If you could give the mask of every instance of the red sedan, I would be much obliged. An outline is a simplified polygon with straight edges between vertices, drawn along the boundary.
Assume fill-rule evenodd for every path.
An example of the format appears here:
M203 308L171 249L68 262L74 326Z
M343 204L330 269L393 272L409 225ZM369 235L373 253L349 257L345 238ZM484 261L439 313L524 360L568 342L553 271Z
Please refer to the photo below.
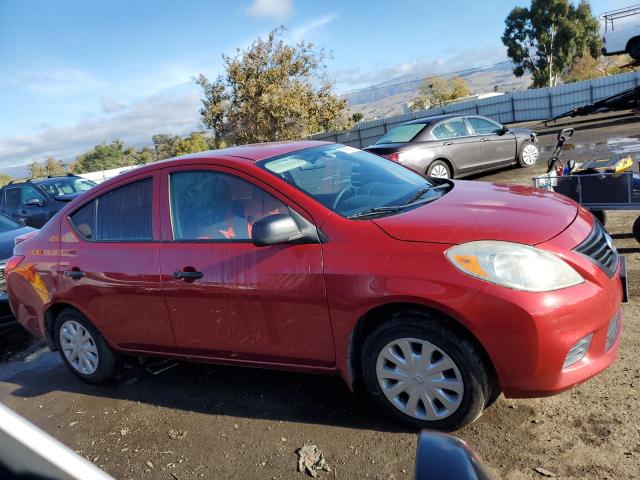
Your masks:
M527 187L425 178L398 164L344 145L308 141L244 146L196 154L147 165L98 186L70 203L38 232L20 242L7 265L10 303L20 323L33 334L44 338L77 376L92 383L105 381L115 373L122 355L161 355L184 359L297 370L341 375L350 386L362 384L380 406L397 417L423 427L453 430L472 422L502 392L509 397L530 397L559 393L601 372L615 360L621 329L621 261L606 231L589 213L565 197Z

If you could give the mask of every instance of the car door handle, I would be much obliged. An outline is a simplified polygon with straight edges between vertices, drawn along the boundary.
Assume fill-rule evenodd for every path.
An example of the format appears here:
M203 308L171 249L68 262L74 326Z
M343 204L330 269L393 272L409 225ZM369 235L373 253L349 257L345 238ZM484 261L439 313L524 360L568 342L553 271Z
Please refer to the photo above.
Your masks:
M481 142L485 142L489 141L489 138L481 138L480 142L481 140Z
M63 272L65 276L75 280L82 278L86 276L86 274L84 271L76 270L68 270Z
M182 279L187 281L191 281L203 278L203 274L202 272L194 271L175 271L173 274L173 278L178 279Z
M448 146L453 145L453 142L444 142L443 145Z

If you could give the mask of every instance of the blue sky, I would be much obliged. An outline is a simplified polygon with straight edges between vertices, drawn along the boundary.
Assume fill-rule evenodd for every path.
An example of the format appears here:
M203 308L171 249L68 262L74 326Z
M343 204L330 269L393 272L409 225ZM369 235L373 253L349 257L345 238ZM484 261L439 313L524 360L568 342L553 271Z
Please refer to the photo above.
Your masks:
M514 5L527 5L529 1L482 0L450 0L446 2L419 0L342 1L262 0L215 1L115 0L93 1L67 0L0 0L0 170L51 155L68 160L95 144L119 138L138 146L150 143L152 133L185 133L198 127L199 91L190 78L200 72L213 77L221 72L221 53L231 54L278 25L286 25L288 41L304 38L333 53L327 65L340 93L391 79L399 74L428 71L440 73L498 62L506 58L500 37L504 29L504 19ZM634 3L629 0L591 0L594 13Z

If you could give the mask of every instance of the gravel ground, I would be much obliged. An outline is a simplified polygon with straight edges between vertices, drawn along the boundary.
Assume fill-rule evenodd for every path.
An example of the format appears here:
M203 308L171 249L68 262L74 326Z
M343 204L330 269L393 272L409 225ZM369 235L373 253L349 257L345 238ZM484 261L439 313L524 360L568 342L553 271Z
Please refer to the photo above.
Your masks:
M85 386L63 367L58 355L47 351L16 328L0 331L0 400L115 477L120 478L196 479L201 478L281 479L305 477L296 472L296 449L307 443L320 445L333 472L319 472L319 478L355 478L408 479L413 477L416 433L381 417L364 401L355 399L338 378L198 364L159 364L152 368L130 367L116 381L104 386ZM603 374L570 391L554 397L528 400L499 400L477 422L457 434L473 447L496 478L515 479L543 478L533 468L541 467L564 479L631 479L640 477L640 366L637 361L640 351L639 290L640 246L629 234L635 213L610 213L607 225L618 247L628 260L631 300L624 308L623 337L617 362ZM638 150L640 156L640 140L627 138L640 135L640 123L612 116L581 124L573 140L574 147L564 153L570 158L606 157L612 149ZM531 175L544 172L543 165L526 170L508 169L476 180L530 184ZM545 148L554 143L551 134L540 136ZM171 366L168 370L154 375L149 371Z

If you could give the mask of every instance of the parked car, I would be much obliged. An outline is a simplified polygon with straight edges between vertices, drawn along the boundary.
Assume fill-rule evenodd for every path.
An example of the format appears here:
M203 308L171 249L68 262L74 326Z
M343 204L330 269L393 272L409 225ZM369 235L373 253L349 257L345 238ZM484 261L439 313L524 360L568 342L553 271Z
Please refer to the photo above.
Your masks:
M116 372L121 354L170 356L183 359L338 374L351 386L363 385L383 410L421 427L455 430L473 421L503 391L507 397L532 397L559 393L601 372L614 361L620 337L622 287L619 256L608 234L589 212L564 196L523 186L426 178L400 165L358 149L332 143L305 141L244 146L195 154L142 167L101 184L67 205L37 234L18 244L7 266L10 304L20 323L35 336L43 338L77 376L90 383L104 382Z
M640 60L640 5L635 5L603 13L601 17L604 22L605 30L602 40L603 45L602 54L606 56L621 54L628 54L636 61Z
M482 116L440 115L417 119L393 128L365 150L398 162L422 174L439 178L447 178L460 177L516 164L522 167L529 167L535 164L539 156L539 150L536 134L529 129L519 128L511 129Z
M16 322L10 310L6 292L7 286L5 276L5 264L6 260L12 257L15 243L17 238L35 231L35 229L23 225L4 215L0 214L0 327Z
M113 478L74 451L70 449L19 415L0 403L0 478L15 480L113 480Z
M15 180L0 188L0 213L7 215L26 225L37 228L41 227L58 211L67 203L79 195L95 186L94 182L72 175L67 175L38 179Z

